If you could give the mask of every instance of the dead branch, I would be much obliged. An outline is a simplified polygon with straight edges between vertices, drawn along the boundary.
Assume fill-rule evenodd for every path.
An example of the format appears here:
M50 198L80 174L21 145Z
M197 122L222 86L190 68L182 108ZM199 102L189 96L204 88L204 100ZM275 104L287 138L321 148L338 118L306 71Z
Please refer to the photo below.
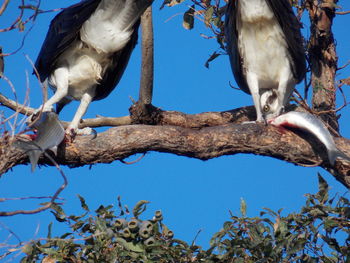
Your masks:
M350 11L338 11L336 12L335 13L335 14L340 15L345 15L350 14Z
M5 0L2 5L0 9L0 16L3 14L7 7L9 3L9 0Z
M63 183L56 191L49 202L46 204L36 209L30 210L18 210L9 212L5 211L0 211L0 217L3 216L12 216L22 214L34 214L39 213L48 209L55 203L55 200L59 198L59 194L65 189L68 184L68 181L63 171L60 167L58 163L48 154L44 153L45 158L49 161L50 165L54 165L62 176L64 182Z

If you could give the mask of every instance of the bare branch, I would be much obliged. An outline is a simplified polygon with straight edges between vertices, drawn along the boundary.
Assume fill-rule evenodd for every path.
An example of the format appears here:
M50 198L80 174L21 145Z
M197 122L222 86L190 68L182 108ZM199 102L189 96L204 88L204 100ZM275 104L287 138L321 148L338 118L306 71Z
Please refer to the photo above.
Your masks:
M26 106L18 103L17 102L6 97L0 93L0 104L14 111L22 114L28 116L34 113L35 109Z
M147 105L152 103L153 88L154 70L154 46L153 31L152 12L152 8L150 5L144 13L141 18L142 32L142 54L141 77L140 86L139 101L143 104Z
M9 0L5 0L2 5L0 9L0 16L3 14L6 9L8 4L9 4Z
M54 204L56 199L58 199L59 194L65 189L68 184L68 181L63 171L60 167L58 163L48 154L44 152L45 157L49 160L49 162L55 166L61 175L64 181L62 185L57 189L55 193L47 204L36 209L30 210L19 210L8 212L4 211L0 211L0 216L12 216L22 214L34 214L39 213L48 209Z
M173 126L135 125L122 126L110 129L100 134L94 139L90 136L77 137L73 144L62 145L58 150L57 163L74 167L99 163L110 163L116 160L121 160L138 153L145 153L151 151L163 152L205 160L225 155L233 155L239 153L247 153L273 157L282 160L299 165L312 165L316 164L332 173L345 187L350 187L350 163L339 159L332 168L328 162L326 151L320 143L315 142L313 138L301 133L298 135L289 131L282 133L277 128L260 124L227 124L224 125L194 129ZM28 159L24 152L16 148L7 146L4 158L0 159L0 172L3 173L15 165L28 163ZM343 138L334 138L338 148L350 156L350 141ZM190 120L194 117L183 114L177 121L183 122L184 126L195 126L199 124L190 124ZM49 160L40 157L39 164L52 164ZM202 117L212 113L204 113ZM0 152L2 146L0 141Z
M350 11L338 11L336 12L335 13L335 14L340 15L345 15L350 14Z

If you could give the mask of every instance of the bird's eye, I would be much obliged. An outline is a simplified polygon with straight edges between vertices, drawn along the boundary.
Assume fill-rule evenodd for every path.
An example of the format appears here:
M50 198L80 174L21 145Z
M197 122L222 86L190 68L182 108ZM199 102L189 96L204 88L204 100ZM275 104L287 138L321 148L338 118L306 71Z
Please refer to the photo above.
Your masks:
M270 109L269 105L264 105L263 110L264 112L268 112Z

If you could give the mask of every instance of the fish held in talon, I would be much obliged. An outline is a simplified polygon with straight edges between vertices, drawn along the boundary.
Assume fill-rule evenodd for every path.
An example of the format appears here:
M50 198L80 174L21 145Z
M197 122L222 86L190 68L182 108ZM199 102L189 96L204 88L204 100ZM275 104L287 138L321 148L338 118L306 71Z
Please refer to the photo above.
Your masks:
M40 156L44 152L49 149L57 153L57 147L63 140L65 136L65 131L62 125L58 119L57 113L52 112L43 112L39 115L39 119L33 123L32 128L36 129L37 131L35 135L29 135L29 138L31 138L31 141L25 141L21 139L14 142L15 147L17 147L26 152L29 158L31 164L31 168L32 172L34 171Z
M225 16L225 26L226 48L230 61L233 74L238 85L241 90L252 96L257 115L257 122L265 122L283 113L285 107L289 101L296 84L301 82L304 79L306 71L306 62L302 36L300 30L301 26L293 11L292 7L289 0L229 0Z
M273 119L269 120L269 123L277 127L286 127L297 128L308 132L314 135L317 139L323 143L327 150L328 158L331 165L334 165L336 159L339 158L350 162L350 157L348 156L337 148L334 141L332 136L322 121L318 118L310 113L292 111L281 115Z
M50 111L56 103L57 115L64 106L73 100L81 102L71 122L66 131L69 137L82 133L78 130L78 126L90 103L94 101L104 99L112 92L119 82L128 63L129 59L138 39L138 31L140 23L140 18L144 11L152 4L153 0L85 0L64 9L52 20L47 34L35 64L36 71L41 82L50 87L54 91L54 95L43 105L43 111Z

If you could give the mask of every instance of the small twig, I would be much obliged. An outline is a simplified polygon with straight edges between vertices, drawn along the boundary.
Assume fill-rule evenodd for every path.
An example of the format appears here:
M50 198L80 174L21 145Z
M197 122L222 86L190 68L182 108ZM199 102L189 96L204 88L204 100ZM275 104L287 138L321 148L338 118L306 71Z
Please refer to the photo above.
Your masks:
M44 154L53 164L60 173L64 181L63 183L58 189L52 197L50 201L45 205L36 209L30 210L19 210L8 212L0 212L0 216L12 216L22 214L35 214L41 212L50 208L52 204L54 204L60 193L65 189L68 184L68 181L63 171L56 161L48 154L45 151Z
M131 162L124 161L122 158L120 161L121 162L124 164L130 165L134 164L138 162L142 159L143 159L146 154L147 153L143 153L142 156L141 156L135 160Z
M19 244L17 246L21 244L22 242L18 235L12 231L9 227L4 224L5 223L0 222L0 225L3 226L1 227L5 229L18 240Z
M34 196L30 196L28 197L24 197L8 198L0 198L0 202L11 201L18 201L32 199L51 199L54 197L50 196L37 196L39 197ZM64 198L62 198L58 197L58 198L55 199L64 200Z
M132 124L130 116L124 116L122 117L102 117L87 119L83 119L81 123L79 124L79 128L91 127L92 128L111 126L112 127L117 126L128 125ZM26 116L28 116L32 115L35 111L35 109L15 102L15 101L10 99L6 97L0 93L0 105L2 105L10 109ZM66 128L67 128L70 122L61 121L62 125ZM4 122L8 119L7 117L7 119L2 122Z
M2 5L0 9L0 17L6 9L8 4L9 4L9 0L5 0Z
M313 164L308 164L300 163L296 162L297 165L304 167L317 167L321 165L323 161L318 161L320 162L316 162Z
M6 107L24 115L28 116L34 113L35 111L35 109L26 106L18 103L17 102L6 97L0 93L0 104Z
M350 11L339 11L341 12L337 11L339 12L335 12L335 14L340 15L345 15L350 14Z
M295 97L296 102L306 110L310 112L312 112L312 110L307 103L307 101L303 98L302 97L300 93L295 89L294 90L294 95L299 98L299 100L296 98Z
M87 119L83 119L79 126L80 130L82 128L89 127L93 128L104 127L108 126L113 127L127 125L133 124L132 123L130 116L124 116L122 117L103 117ZM69 124L69 122L61 122L64 127L67 128Z
M350 64L350 60L348 61L342 66L337 68L337 71L341 70L345 68Z

